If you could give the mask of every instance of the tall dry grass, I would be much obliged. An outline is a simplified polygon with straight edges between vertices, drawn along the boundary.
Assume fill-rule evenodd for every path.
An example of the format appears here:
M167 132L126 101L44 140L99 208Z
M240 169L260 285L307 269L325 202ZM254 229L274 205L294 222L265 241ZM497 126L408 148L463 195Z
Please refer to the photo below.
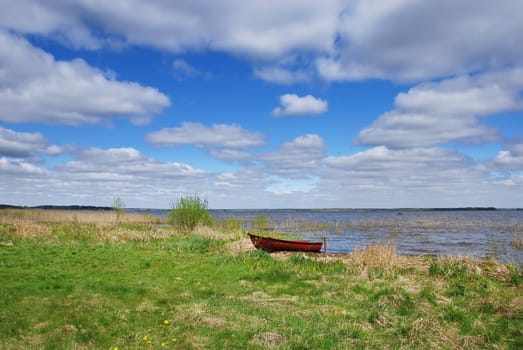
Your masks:
M119 214L113 211L53 210L29 209L2 209L0 213L0 232L2 237L23 238L46 238L50 240L57 240L61 237L68 235L78 239L109 240L113 241L130 240L142 240L168 237L173 234L173 228L159 225L163 222L160 218L145 214Z
M23 223L64 223L84 223L100 225L112 225L118 222L118 213L114 211L100 211L78 210L29 209L2 209L0 212L0 224ZM120 223L149 224L158 224L162 223L162 219L151 215L134 213L120 214Z
M520 234L514 233L514 234L510 243L511 246L516 249L523 249L523 235L521 232Z

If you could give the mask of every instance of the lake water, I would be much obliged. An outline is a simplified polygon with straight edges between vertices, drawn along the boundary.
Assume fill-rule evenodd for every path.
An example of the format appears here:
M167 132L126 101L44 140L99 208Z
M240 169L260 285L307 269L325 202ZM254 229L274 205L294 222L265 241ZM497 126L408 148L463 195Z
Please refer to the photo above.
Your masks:
M450 255L483 258L492 257L501 261L523 264L523 248L513 244L516 237L523 238L523 210L508 210L499 209L495 210L316 210L211 210L212 215L218 219L229 218L243 220L246 231L262 217L277 231L296 235L311 240L321 240L325 237L327 241L327 251L333 253L347 253L359 247L378 242L396 244L398 254L409 255L424 255L441 256ZM163 217L167 214L167 210L150 211L149 213Z

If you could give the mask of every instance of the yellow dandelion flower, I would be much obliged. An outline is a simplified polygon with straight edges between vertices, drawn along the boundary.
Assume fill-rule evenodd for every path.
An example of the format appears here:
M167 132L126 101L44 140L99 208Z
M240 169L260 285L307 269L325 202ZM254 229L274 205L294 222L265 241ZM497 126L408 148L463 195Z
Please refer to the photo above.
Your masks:
M172 338L172 342L176 342L176 338Z
M148 338L147 335L144 335L143 340L146 341L147 341Z
M168 344L166 342L162 342L161 345L163 347L164 347Z
M165 320L162 322L166 325L167 325L171 322L169 320Z

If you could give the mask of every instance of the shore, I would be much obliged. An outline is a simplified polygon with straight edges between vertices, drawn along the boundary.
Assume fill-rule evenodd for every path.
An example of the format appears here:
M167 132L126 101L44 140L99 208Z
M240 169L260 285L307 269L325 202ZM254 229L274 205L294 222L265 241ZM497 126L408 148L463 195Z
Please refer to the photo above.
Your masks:
M348 254L268 253L254 249L242 231L212 227L200 227L192 232L182 232L168 225L159 225L155 218L141 215L118 217L112 212L40 212L0 211L0 296L0 341L3 347L11 349L42 348L65 349L197 349L220 348L271 349L307 348L316 349L377 348L434 349L444 348L467 349L488 348L511 349L523 346L523 276L519 267L490 260L480 261L464 257L413 257L397 255L393 245L377 244L359 248Z

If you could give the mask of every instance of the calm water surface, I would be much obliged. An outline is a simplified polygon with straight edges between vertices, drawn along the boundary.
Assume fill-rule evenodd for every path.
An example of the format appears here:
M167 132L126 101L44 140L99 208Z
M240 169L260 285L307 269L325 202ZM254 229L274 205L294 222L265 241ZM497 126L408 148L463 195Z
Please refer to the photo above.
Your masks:
M300 210L293 211L281 210L210 210L216 219L231 218L243 220L247 230L257 217L265 217L275 230L298 235L307 239L318 240L327 239L327 251L334 253L347 253L359 247L378 242L396 244L398 253L406 255L426 255L441 256L448 255L467 256L481 258L492 257L502 261L523 264L523 248L517 248L512 243L515 237L523 238L523 210L454 210L450 211L428 210ZM154 211L154 215L165 216L166 211Z

